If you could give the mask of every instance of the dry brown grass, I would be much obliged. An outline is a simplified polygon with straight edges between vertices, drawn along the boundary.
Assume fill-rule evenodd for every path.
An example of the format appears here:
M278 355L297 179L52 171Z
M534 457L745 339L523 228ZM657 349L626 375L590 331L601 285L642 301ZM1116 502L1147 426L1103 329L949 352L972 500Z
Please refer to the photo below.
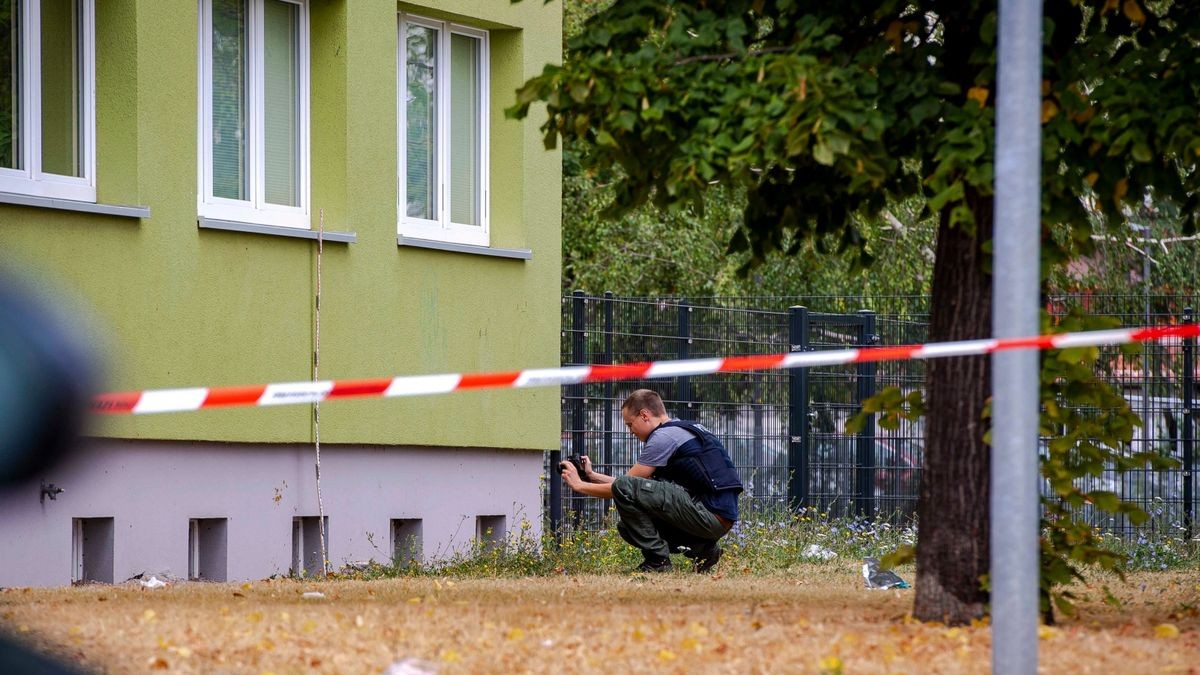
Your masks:
M819 672L823 667L848 672L987 672L990 666L990 632L986 626L951 628L909 620L913 591L866 591L856 570L848 566L810 566L779 576L673 574L648 578L611 576L502 579L426 578L316 583L287 580L243 584L179 584L153 591L133 585L31 590L9 589L0 594L0 627L74 662L106 672L142 672L159 669L181 672L379 672L401 659L416 658L441 672ZM1040 662L1043 673L1200 672L1200 574L1192 571L1133 575L1127 586L1114 579L1110 585L1124 603L1120 609L1103 604L1100 587L1085 589L1081 616L1040 632ZM324 599L303 599L307 591L322 591Z

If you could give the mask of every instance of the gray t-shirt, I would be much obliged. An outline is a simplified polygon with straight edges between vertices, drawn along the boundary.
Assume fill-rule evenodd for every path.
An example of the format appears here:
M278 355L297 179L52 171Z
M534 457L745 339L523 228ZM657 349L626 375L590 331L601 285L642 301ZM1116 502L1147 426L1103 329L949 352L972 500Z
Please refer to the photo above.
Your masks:
M695 438L693 434L681 427L662 427L656 429L645 444L637 459L637 463L651 467L665 467L668 463L669 459L678 447L686 442Z

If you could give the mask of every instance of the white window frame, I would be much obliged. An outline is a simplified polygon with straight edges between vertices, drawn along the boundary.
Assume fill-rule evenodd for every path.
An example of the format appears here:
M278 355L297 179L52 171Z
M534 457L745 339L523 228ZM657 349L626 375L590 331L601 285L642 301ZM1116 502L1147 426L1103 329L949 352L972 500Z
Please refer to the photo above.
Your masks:
M213 196L212 120L212 0L199 0L199 66L200 80L198 173L199 177L198 210L200 216L211 219L305 229L311 229L310 207L310 63L309 6L307 0L281 0L299 7L300 97L299 128L299 206L286 206L266 203L265 194L265 83L264 79L265 57L263 30L265 10L265 0L249 0L248 22L247 96L246 100L248 147L249 200L236 200Z
M94 0L81 0L78 5L79 17L82 80L77 93L82 97L81 114L80 165L83 177L75 177L42 172L41 43L41 0L20 0L22 43L19 99L24 103L20 116L22 169L0 168L0 192L5 192L86 202L96 202L95 163L95 42Z
M399 164L398 183L398 234L404 237L486 247L490 245L490 131L489 98L490 84L490 47L488 31L453 23L400 13L398 19L397 67L398 151ZM406 183L407 174L406 63L406 27L409 23L438 30L436 99L437 103L436 117L438 130L435 138L437 163L438 202L435 206L437 219L412 218L407 215ZM481 64L479 103L479 140L480 184L477 188L481 199L480 224L475 226L452 223L447 170L449 166L450 147L450 36L456 33L480 40Z

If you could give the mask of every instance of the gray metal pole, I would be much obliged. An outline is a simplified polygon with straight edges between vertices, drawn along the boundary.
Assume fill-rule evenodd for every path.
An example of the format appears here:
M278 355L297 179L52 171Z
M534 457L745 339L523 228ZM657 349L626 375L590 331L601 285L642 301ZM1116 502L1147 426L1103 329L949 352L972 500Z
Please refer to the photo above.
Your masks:
M993 332L998 339L1039 333L1040 206L1040 109L1042 0L1001 0L999 8L998 85L996 119ZM993 444L991 466L991 514L990 567L993 652L992 663L995 674L1037 673L1038 567L1038 351L1020 350L993 354Z

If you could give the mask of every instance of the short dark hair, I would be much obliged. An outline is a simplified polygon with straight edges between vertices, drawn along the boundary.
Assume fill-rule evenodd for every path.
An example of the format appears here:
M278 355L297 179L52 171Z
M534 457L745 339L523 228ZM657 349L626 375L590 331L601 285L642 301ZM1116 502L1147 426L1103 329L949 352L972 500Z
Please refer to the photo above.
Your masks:
M625 400L621 407L622 411L628 410L634 413L640 412L643 408L655 416L660 417L666 415L666 410L663 401L658 393L649 389L639 389L631 393Z

